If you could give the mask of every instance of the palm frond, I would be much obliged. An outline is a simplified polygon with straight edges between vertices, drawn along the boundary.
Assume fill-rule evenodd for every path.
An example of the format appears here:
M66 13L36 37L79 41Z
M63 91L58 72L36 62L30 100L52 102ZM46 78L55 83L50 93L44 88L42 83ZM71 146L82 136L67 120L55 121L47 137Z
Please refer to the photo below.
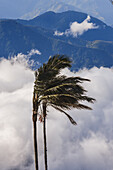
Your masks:
M73 105L73 108L79 109L83 109L92 110L92 108L83 104L78 103L78 104Z
M62 69L66 67L70 67L71 65L71 60L67 57L63 55L62 56L58 55L57 55L50 58L49 58L48 62L43 64L35 73L34 91L37 95L38 96L37 101L38 105L41 105L41 103L46 102L47 104L52 106L58 110L63 113L68 117L72 124L76 124L72 117L65 112L66 109L69 110L72 108L82 109L86 109L90 110L92 109L88 106L80 103L80 102L85 101L92 103L96 100L86 95L87 90L85 90L83 86L81 84L85 81L90 81L90 80L86 78L76 77L68 77L64 75L60 75L61 68Z
M56 69L60 71L60 69L62 69L66 67L71 67L71 61L67 56L63 55L57 55L53 56L53 57L49 59L47 65L49 70L51 68L56 70Z
M79 95L77 98L78 100L85 101L92 103L94 103L95 99L90 97L86 96Z
M49 58L48 62L43 64L43 66L42 66L38 69L38 73L37 76L38 74L38 79L41 80L45 80L47 81L51 79L57 75L58 73L59 75L60 70L67 67L71 67L71 60L67 57L63 55L62 56L58 55L55 56L51 57L53 58Z
M78 77L76 78L77 77L72 77L68 78L65 76L60 76L62 77L58 76L60 77L53 78L53 80L51 80L51 81L47 83L41 82L41 83L36 81L35 83L35 87L37 90L39 90L37 89L42 90L42 95L43 93L46 94L58 93L59 90L59 93L63 93L61 92L67 93L67 92L71 94L84 94L84 92L87 92L80 84L82 82L78 81ZM89 79L84 79L87 80ZM77 84L78 82L79 84Z
M68 109L68 110L72 108L82 109L86 109L91 110L91 108L83 104L81 104L80 105L79 100L78 98L68 94L53 94L51 95L43 96L39 99L41 100L45 100L52 104L53 104L62 108L63 109ZM93 99L92 98L90 99L89 97L88 101L89 99L92 100L88 102L92 102Z
M56 97L56 99L62 97L64 97L68 99L69 100L70 99L74 99L76 102L77 100L74 96L67 93L68 94L62 94L64 93L60 94L62 93L58 94L51 94L43 96L41 96L40 100L45 100L53 98L55 99Z
M68 118L73 125L77 125L77 124L72 117L63 110L60 108L54 105L51 105L51 106L62 113L64 113Z

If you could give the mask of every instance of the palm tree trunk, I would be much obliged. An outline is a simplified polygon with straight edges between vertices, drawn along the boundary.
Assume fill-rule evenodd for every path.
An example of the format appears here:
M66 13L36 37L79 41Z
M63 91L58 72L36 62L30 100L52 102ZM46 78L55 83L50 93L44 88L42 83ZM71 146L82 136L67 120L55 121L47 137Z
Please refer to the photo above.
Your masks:
M46 103L43 103L43 119L44 117L43 124L43 128L44 142L44 156L45 166L45 170L49 169L48 168L47 163L47 148L46 135Z
M38 167L38 153L37 140L37 124L36 126L37 120L37 113L38 109L37 100L37 94L34 93L33 98L33 115L32 120L33 118L33 124L34 138L34 149L35 163L35 170L36 170L40 169Z
M34 135L34 148L35 162L35 170L38 170L38 155L37 142L37 128L36 121L33 121L33 125Z

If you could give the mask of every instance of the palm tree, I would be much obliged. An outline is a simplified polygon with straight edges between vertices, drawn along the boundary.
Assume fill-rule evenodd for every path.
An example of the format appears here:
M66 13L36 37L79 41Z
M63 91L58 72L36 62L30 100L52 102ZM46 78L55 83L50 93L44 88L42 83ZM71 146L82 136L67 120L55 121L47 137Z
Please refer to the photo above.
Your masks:
M70 59L64 56L61 56L57 55L49 59L48 62L39 68L36 72L36 77L35 81L34 90L37 95L37 107L40 107L42 111L40 114L40 118L39 118L43 123L44 144L44 154L45 166L45 170L49 169L48 168L47 163L47 156L46 127L46 121L47 113L46 111L48 106L51 106L62 113L63 113L68 117L72 124L76 125L77 124L69 114L67 114L65 110L70 110L71 108L84 109L91 109L91 108L85 105L80 103L80 101L83 101L94 102L94 99L85 95L86 90L79 84L83 82L84 81L91 81L88 79L86 79L78 77L67 77L64 75L60 75L61 68L62 69L66 67L71 67L71 63Z
M37 123L36 125L37 119L37 114L38 108L37 101L38 103L37 99L37 95L34 90L33 97L33 117L32 115L33 124L34 138L34 147L35 161L35 170L38 170L38 153L37 140Z
M35 79L36 79L34 88L33 97L33 113L32 117L33 123L34 139L34 147L35 163L35 170L38 170L39 169L38 164L38 154L37 137L37 126L36 121L37 123L37 117L38 109L41 104L39 103L39 99L40 93L38 93L37 88L37 81L39 84L39 82L43 84L44 85L42 81L43 79L44 83L47 83L49 79L50 81L52 78L52 77L56 76L59 72L61 68L70 67L71 67L70 63L72 62L67 58L63 56L59 58L59 56L54 56L52 60L50 58L48 62L48 67L47 65L43 64L43 67L40 67L39 71L38 69L38 80L37 77L37 70L35 73ZM46 128L45 123L46 125L45 119L45 117L43 122L44 136L44 140L45 146L44 144L45 150L45 164L47 168L47 160L46 143ZM42 119L40 114L40 116L40 122ZM38 89L40 86L41 85L38 85ZM46 65L47 67L47 69L46 70ZM54 65L55 63L56 65L56 66ZM59 62L60 60L60 64Z

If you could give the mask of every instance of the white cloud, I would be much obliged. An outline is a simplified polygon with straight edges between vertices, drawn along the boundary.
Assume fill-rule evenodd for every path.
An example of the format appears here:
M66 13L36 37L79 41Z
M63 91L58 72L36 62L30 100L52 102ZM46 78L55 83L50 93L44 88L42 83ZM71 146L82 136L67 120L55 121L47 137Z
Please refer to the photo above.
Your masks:
M70 113L77 122L79 124L76 126L71 125L68 119L63 114L58 112L51 108L49 108L49 112L47 118L47 130L48 138L47 136L48 146L48 152L49 170L83 170L113 170L113 122L112 124L113 117L113 69L105 68L102 67L99 69L95 67L89 70L85 69L75 73L70 72L68 69L63 70L64 73L68 75L74 75L84 77L91 79L91 82L87 82L82 85L88 90L88 94L93 97L97 100L94 105L89 105L93 107L93 111L75 110L71 110ZM25 170L29 170L34 169L33 159L34 159L33 149L32 128L32 97L34 76L32 71L27 67L16 61L12 65L12 60L2 60L0 63L0 169L5 170L12 169ZM39 123L38 127L39 139L40 170L43 170L43 157L42 124Z
M34 79L33 76L33 72L24 66L17 62L12 64L12 61L6 60L2 60L0 63L0 116L0 169L5 170L7 170L11 168L20 167L19 169L25 169L22 165L26 165L27 167L27 162L28 160L32 162L32 154L29 155L29 153L32 153L31 136L32 138L31 120L28 118L31 117L31 105L32 87L32 83Z
M82 35L82 34L90 29L96 29L99 27L95 25L96 24L90 23L90 21L91 19L89 15L88 15L86 19L81 23L76 22L76 21L70 24L70 28L65 31L66 32L61 32L55 31L54 35L59 36L66 35L67 36L72 35L73 37L77 37L78 35Z
M77 35L82 35L84 32L89 30L90 29L96 29L99 27L94 25L96 24L90 23L89 24L90 19L91 19L89 15L88 15L86 19L81 23L74 22L70 25L70 29L65 32L65 34L68 34L66 35L71 34L75 37L79 36Z
M9 57L9 59L12 61L9 61L13 64L16 63L14 64L19 63L22 65L27 68L28 66L28 68L31 67L36 66L41 64L37 61L38 62L33 62L35 61L31 58L32 56L33 55L38 54L36 55L41 55L41 51L40 53L39 51L35 49L31 49L30 53L29 51L28 54L18 53L17 55Z
M54 34L56 36L63 36L65 34L63 32L55 31Z
M33 49L29 52L30 53L27 55L31 56L37 54L37 55L41 55L41 52L39 50Z

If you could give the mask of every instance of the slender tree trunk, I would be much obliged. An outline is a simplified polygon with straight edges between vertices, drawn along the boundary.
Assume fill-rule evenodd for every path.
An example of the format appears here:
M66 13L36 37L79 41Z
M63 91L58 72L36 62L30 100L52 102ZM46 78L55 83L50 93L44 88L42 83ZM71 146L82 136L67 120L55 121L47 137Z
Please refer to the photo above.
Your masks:
M39 170L38 165L38 153L37 140L37 124L36 126L37 120L37 113L38 109L37 100L37 96L34 92L33 99L33 115L32 120L33 118L33 124L34 138L34 149L35 163L35 170Z
M36 170L40 169L38 167L38 155L37 142L37 128L36 121L33 121L33 125L34 135L34 148L35 162L35 170Z
M44 116L43 124L43 128L44 142L44 156L45 166L45 170L49 169L48 168L47 163L47 147L46 134L46 103L43 103L43 118Z

